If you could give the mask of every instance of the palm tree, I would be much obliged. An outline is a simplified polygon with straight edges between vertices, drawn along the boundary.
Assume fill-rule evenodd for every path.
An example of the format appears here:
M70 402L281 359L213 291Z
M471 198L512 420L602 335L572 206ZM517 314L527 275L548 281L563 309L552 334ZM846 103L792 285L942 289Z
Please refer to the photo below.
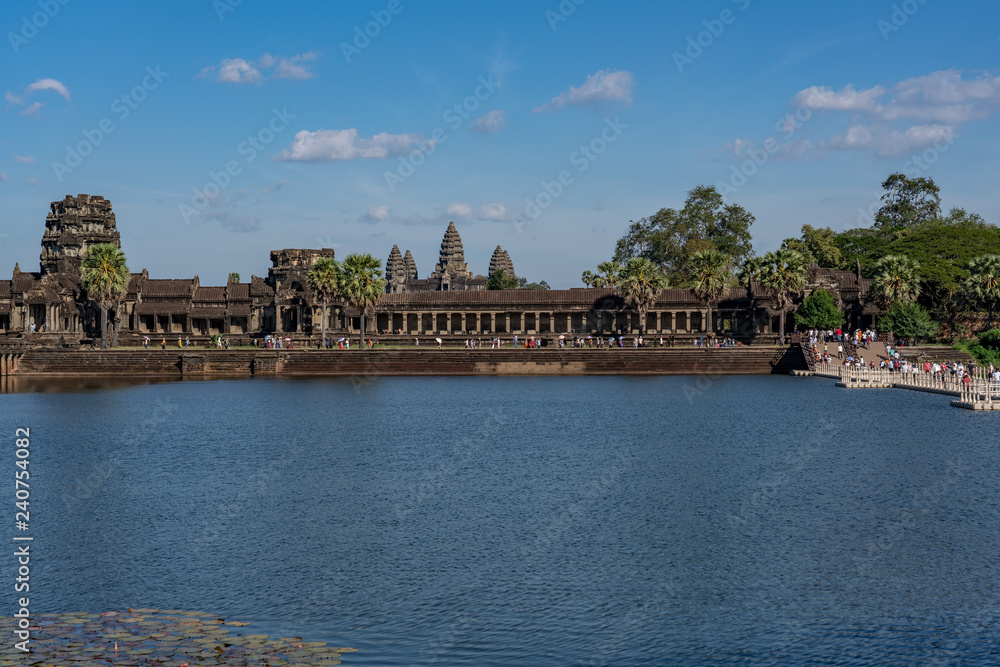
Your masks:
M968 266L971 274L964 284L964 290L967 297L970 301L986 305L988 312L988 329L993 329L993 314L994 306L1000 299L1000 255L988 254L971 261Z
M748 297L753 298L752 286L753 282L759 282L767 264L767 260L763 257L750 257L744 261L740 267L736 276L740 283L746 286Z
M81 266L81 284L89 297L101 311L101 350L107 349L108 310L114 307L117 311L118 303L127 292L130 279L130 275L125 256L116 244L94 244L88 248Z
M805 257L797 251L787 249L766 253L763 258L765 264L761 272L760 279L761 284L772 296L779 311L779 335L784 336L786 311L790 304L794 295L802 290L805 285L806 261Z
M322 314L321 337L324 344L326 340L327 317L329 301L338 293L341 281L341 267L333 258L324 257L317 260L312 266L307 275L307 281L310 288L321 301L322 305Z
M871 290L876 299L887 308L898 302L913 303L919 295L920 291L919 281L917 273L920 267L917 262L904 255L886 255L874 264L875 276L871 286Z
M627 305L635 310L639 314L640 329L645 328L647 310L654 305L659 294L665 289L669 287L669 280L656 264L644 257L630 259L618 275L616 286L624 298Z
M589 270L585 270L582 274L581 279L585 286L589 288L598 287L600 280L598 276Z
M705 303L708 311L708 332L714 333L712 314L712 303L718 301L725 292L731 280L732 276L730 268L732 260L729 256L716 250L703 250L695 253L690 260L691 272L691 288L699 299Z
M750 301L751 307L750 319L752 327L752 331L755 336L758 332L758 324L756 314L756 307L754 299L753 286L754 282L760 282L762 276L767 263L763 257L755 256L746 259L740 267L737 273L737 280L746 287L748 300Z
M618 262L610 261L605 261L597 265L598 272L597 279L599 284L595 286L601 287L612 288L618 284L623 270L622 266Z
M364 340L365 320L367 316L385 293L386 282L383 276L380 260L367 253L359 254L355 253L347 256L341 265L341 272L340 293L349 303L360 311L360 349L364 348Z

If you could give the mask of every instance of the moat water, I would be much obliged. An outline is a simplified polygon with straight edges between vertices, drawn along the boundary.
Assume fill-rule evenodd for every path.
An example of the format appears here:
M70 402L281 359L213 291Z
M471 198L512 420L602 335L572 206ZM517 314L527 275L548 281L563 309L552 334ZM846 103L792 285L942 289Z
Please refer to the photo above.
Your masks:
M387 378L368 381L259 379L85 388L34 382L0 398L0 425L12 446L16 426L31 428L31 609L40 612L124 610L129 607L200 610L254 623L245 630L359 648L344 657L344 665L975 665L1000 663L1000 415L952 409L947 397L894 390L846 391L825 380L785 377L605 378ZM3 562L6 581L13 582L14 560ZM4 464L13 478L13 445ZM7 516L13 534L13 499Z

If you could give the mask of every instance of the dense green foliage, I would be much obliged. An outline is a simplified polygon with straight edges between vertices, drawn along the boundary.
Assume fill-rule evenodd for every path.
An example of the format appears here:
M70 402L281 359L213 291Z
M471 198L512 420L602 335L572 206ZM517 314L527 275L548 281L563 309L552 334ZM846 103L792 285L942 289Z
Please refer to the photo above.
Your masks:
M937 333L938 326L931 318L927 310L918 304L898 301L880 315L877 321L877 330L882 331L890 331L897 337L907 339L924 339L933 337Z
M615 248L616 271L583 272L583 283L589 286L613 286L621 263L642 256L659 266L673 284L691 288L708 304L704 281L698 279L696 257L702 252L718 252L730 259L729 265L737 268L736 280L749 291L756 282L770 294L782 316L804 281L788 277L804 274L804 268L814 262L824 268L860 272L862 278L873 279L871 296L886 310L898 303L917 303L943 326L941 335L954 336L981 328L983 321L992 328L994 311L1000 303L1000 230L977 215L957 206L942 214L940 190L932 178L893 173L881 184L884 192L880 201L863 214L871 225L838 232L829 227L802 226L800 236L783 240L780 251L755 258L749 233L755 217L737 204L726 204L715 188L700 185L689 192L682 210L665 209L631 224ZM783 271L776 259L780 252L795 254L794 271L785 254ZM920 329L918 320L908 323Z
M818 289L804 299L802 304L794 315L797 325L802 329L834 329L841 326L845 320L843 311L839 309L833 296L826 289Z
M883 205L875 215L875 228L885 228L910 227L940 218L940 196L938 187L931 178L922 177L910 178L898 172L891 175L881 184L886 193L882 196Z
M688 192L684 207L680 210L662 209L651 216L631 223L625 236L618 240L613 259L620 264L641 256L651 261L675 284L684 284L690 281L691 260L698 251L716 250L732 258L734 264L740 264L753 254L750 229L755 217L739 205L725 203L714 186L699 186Z
M495 290L514 289L518 287L518 277L512 274L508 275L503 269L499 269L489 276L486 286L488 290Z
M980 363L987 364L991 363L995 366L1000 367L1000 329L991 329L980 334L977 340L973 341L964 341L957 343L955 347L966 351L976 358Z

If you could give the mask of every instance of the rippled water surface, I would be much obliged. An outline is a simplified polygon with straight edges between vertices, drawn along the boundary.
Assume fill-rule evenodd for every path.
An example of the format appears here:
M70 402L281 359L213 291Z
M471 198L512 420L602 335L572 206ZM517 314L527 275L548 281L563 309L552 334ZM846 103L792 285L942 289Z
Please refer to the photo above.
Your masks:
M726 664L837 665L972 665L1000 663L999 415L951 409L948 397L897 390L842 390L827 380L782 377L670 378L388 378L369 381L260 379L128 386L64 393L21 393L0 396L0 424L11 442L17 426L30 426L32 438L32 604L36 612L150 607L201 610L253 623L250 630L356 647L344 665L703 665ZM12 559L5 559L6 582L13 581ZM4 464L13 477L13 449Z

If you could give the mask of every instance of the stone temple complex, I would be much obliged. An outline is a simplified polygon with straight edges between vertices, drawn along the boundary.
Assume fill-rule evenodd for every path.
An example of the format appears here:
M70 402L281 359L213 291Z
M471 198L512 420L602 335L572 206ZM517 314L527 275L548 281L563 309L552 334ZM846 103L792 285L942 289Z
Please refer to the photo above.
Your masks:
M399 335L470 336L524 334L590 334L622 331L689 338L710 332L771 341L777 334L779 315L770 296L756 285L731 288L713 308L713 322L709 325L706 306L687 289L664 289L642 323L613 289L578 288L563 290L486 290L487 277L471 272L457 228L450 222L442 240L439 259L429 277L420 279L412 253L393 246L385 266L387 289L365 329ZM226 334L238 345L269 335L291 337L300 343L315 343L321 335L322 304L308 287L307 272L317 259L334 256L333 249L284 249L271 251L267 276L218 286L202 286L197 275L191 278L151 278L146 269L133 273L118 312L109 314L109 322L117 319L121 344L137 344L144 336L174 340L181 335L200 342L215 334ZM122 244L110 201L98 196L80 195L52 203L45 224L38 272L24 272L16 263L10 280L0 280L0 340L75 346L100 337L100 314L80 285L80 265L88 247L98 243ZM857 272L822 269L813 264L807 274L808 284L800 298L821 287L830 290L845 311L850 326L871 326L878 309L867 299L870 282ZM328 309L327 336L346 335L360 330L360 313L344 302L335 298ZM489 272L515 273L508 253L498 246L489 260Z

